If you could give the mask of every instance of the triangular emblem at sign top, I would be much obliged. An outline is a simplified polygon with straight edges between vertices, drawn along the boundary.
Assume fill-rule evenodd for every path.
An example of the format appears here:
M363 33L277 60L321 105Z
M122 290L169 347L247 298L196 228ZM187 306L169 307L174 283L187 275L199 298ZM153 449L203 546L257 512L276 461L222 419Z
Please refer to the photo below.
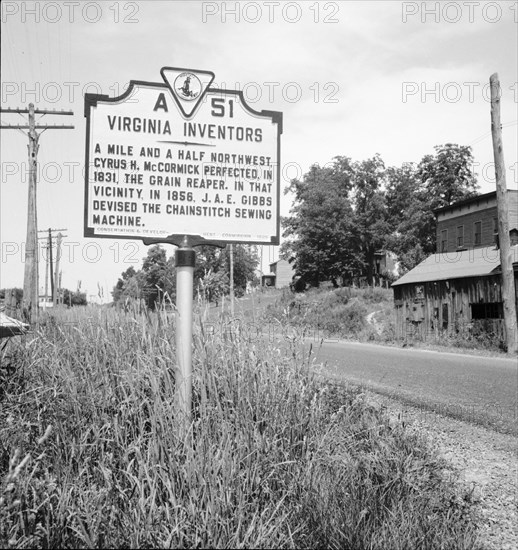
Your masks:
M184 116L188 118L192 116L215 77L214 72L206 71L168 67L162 67L161 73L164 80L169 87L176 102Z

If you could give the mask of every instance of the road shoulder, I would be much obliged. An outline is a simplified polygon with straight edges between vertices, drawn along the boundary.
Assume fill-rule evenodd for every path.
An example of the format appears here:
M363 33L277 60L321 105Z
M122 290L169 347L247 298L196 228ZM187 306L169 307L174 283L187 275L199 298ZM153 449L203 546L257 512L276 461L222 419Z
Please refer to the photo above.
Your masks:
M410 406L384 396L368 391L369 400L385 410L394 422L402 422L412 430L416 430L428 437L431 444L436 447L451 466L450 474L458 473L460 481L473 491L473 498L481 513L480 538L481 548L494 549L518 549L518 462L517 458L518 440L515 436L498 433L491 430L462 421L446 417L433 412Z

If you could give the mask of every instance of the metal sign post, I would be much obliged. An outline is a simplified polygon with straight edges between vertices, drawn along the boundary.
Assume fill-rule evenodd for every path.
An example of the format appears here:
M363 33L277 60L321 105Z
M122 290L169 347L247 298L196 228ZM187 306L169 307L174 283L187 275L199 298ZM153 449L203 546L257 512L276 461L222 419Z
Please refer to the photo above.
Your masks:
M192 373L192 336L193 314L193 281L195 262L195 250L190 246L188 237L185 237L180 248L175 252L176 278L176 353L178 365L176 384L180 411L183 413L186 425L190 426L191 420Z
M248 105L242 92L211 87L215 74L209 71L169 67L161 69L162 82L131 81L123 96L113 98L99 94L85 94L86 139L84 236L93 238L140 239L146 244L169 243L180 247L176 253L177 287L177 328L176 337L178 368L177 388L180 407L189 423L191 418L191 368L194 247L200 245L225 246L232 243L278 245L280 236L280 138L282 132L282 113L268 110L257 111Z

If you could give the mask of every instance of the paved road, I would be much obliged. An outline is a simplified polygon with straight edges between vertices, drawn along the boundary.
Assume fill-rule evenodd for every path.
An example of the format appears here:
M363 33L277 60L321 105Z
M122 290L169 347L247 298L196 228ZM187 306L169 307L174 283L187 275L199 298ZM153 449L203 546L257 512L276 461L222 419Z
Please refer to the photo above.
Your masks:
M345 382L364 385L370 389L391 396L408 403L419 405L426 409L487 426L502 432L518 435L518 363L516 359L485 357L345 342L325 342L315 352L315 366L322 375Z

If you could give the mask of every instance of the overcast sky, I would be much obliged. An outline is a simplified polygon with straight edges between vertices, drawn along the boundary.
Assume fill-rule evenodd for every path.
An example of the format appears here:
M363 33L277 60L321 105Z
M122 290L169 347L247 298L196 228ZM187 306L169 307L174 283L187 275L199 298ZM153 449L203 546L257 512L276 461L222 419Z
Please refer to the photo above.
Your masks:
M38 229L66 229L62 286L75 290L79 281L88 295L97 294L100 285L106 302L120 273L132 265L138 268L147 249L138 241L83 239L85 134L84 91L120 96L130 79L162 83L160 68L170 66L214 71L216 86L242 90L252 108L282 111L284 129L281 142L282 188L316 162L323 165L341 154L360 161L379 153L388 167L418 161L436 145L450 143L472 145L481 193L495 189L490 120L488 77L497 71L501 80L503 137L508 188L517 188L518 86L518 2L394 2L390 1L294 2L198 2L194 1L98 2L24 2L2 1L1 57L2 73L2 108L26 107L32 101L37 107L74 110L74 116L44 116L40 123L76 125L74 130L46 130L40 138L38 196ZM27 137L17 130L1 130L1 287L22 286L27 203ZM2 113L2 124L24 124L22 115ZM278 258L275 247L264 247L264 265ZM289 213L290 198L281 194L281 215ZM40 284L44 285L45 271L41 261Z

